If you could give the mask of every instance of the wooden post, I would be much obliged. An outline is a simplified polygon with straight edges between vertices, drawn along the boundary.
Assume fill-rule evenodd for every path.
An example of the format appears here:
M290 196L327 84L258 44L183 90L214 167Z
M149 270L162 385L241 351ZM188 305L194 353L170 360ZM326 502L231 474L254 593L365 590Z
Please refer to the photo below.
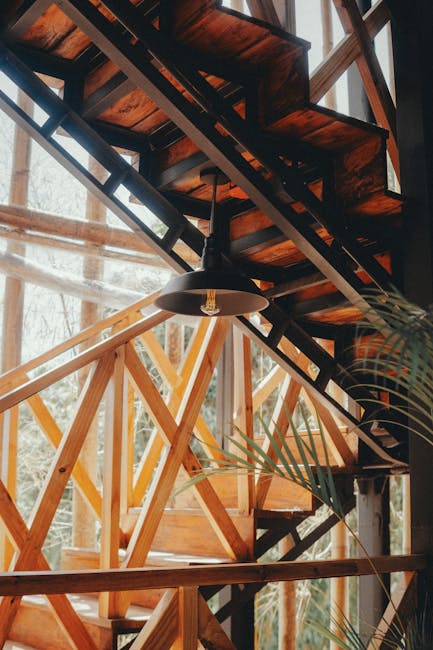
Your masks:
M25 287L24 282L12 277L7 277L5 282L2 342L2 356L1 371L5 372L19 365L21 361L24 293ZM10 204L26 207L28 200L28 194L31 148L31 140L26 132L16 127L14 145L10 194ZM6 486L12 498L16 498L16 483L18 432L18 407L14 407L6 413L1 422L1 478ZM1 559L4 569L8 569L14 550L2 532L0 535ZM31 116L33 111L33 102L20 90L18 102L21 108ZM23 256L25 252L25 244L9 241L7 245L7 251Z
M358 67L356 61L348 68L348 85L349 107L350 115L359 119L366 121L374 121L374 118ZM358 7L363 15L371 6L371 0L357 0Z
M197 650L198 640L198 591L197 587L179 587L179 631L176 640L172 647L172 650Z
M252 400L251 351L251 342L236 328L233 329L233 339L234 395L234 415L233 419L240 431L250 438L254 437ZM250 515L254 506L254 476L250 474L246 474L245 471L240 471L237 478L238 508L240 514ZM235 449L234 453L240 454L239 449ZM237 435L236 430L233 435ZM246 453L244 458L247 460Z
M73 544L78 547L96 547L96 529L94 516L87 504L77 490L74 490L73 513ZM80 460L92 479L96 480L97 470L97 421L91 425L80 455ZM93 324L102 317L102 311L100 306L88 301L82 301L80 327L83 329ZM88 220L104 224L106 211L104 206L89 192L87 198L87 212ZM83 277L91 279L100 279L103 273L104 260L86 257L83 261ZM103 174L98 164L92 161L89 166L89 172L103 181ZM80 374L79 384L81 389L86 379L87 372ZM89 340L79 349L84 349L97 341Z
M370 556L389 553L389 486L387 478L364 478L358 480L358 532L359 538ZM387 603L386 595L375 575L359 578L359 621L360 635L366 641L381 619ZM388 576L382 576L385 585L389 588Z
M278 650L296 650L296 632L297 628L296 621L297 608L296 605L296 581L290 582L280 582L278 586L279 599L278 604ZM279 544L279 554L281 558L293 548L293 541L290 535L282 539Z
M344 616L347 615L348 595L348 579L344 577L342 578L334 578L330 580L331 604L331 614L336 624L331 626L331 630L339 637L343 639L343 635L338 631L340 626L344 624ZM347 530L344 522L340 522L331 529L331 553L333 559L341 559L347 557ZM340 647L336 642L330 642L330 650L338 650Z
M322 35L322 47L323 59L331 51L334 45L332 19L331 0L321 0ZM329 108L335 110L337 109L336 87L334 85L325 96L325 105Z

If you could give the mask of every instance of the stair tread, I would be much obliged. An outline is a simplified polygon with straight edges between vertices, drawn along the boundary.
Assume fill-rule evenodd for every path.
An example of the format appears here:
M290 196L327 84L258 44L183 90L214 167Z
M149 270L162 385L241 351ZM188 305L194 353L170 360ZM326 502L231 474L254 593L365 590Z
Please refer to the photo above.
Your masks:
M141 628L144 622L148 620L152 612L151 609L135 605L130 605L125 616L120 618L107 618L99 616L98 609L98 598L90 595L82 594L70 594L68 598L76 611L82 619L108 629L116 629L122 624L128 626L128 629L135 628ZM44 596L33 595L31 596L25 596L22 601L23 606L46 609L49 606Z
M31 646L20 643L16 641L6 641L5 645L3 646L4 650L37 650L37 649Z
M378 137L386 139L388 134L386 130L374 124L344 115L336 111L310 103L305 107L288 113L273 123L266 126L266 131L283 136L298 137L313 145L319 146L330 151L336 151L345 150L357 146L370 137Z
M385 190L368 194L355 203L345 206L345 214L355 216L372 217L380 215L384 216L386 215L393 216L401 214L404 201L404 196L389 190Z

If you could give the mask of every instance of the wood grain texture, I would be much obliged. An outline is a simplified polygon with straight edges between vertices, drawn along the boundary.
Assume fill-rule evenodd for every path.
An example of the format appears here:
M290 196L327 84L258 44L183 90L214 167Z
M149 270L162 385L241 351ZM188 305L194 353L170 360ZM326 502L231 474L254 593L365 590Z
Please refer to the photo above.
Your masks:
M20 596L25 594L82 593L111 589L114 591L152 588L222 584L263 583L283 581L366 575L404 571L418 571L426 567L426 558L422 555L397 555L395 556L377 556L370 558L351 558L339 560L322 560L268 563L245 563L214 566L208 565L199 567L122 569L99 572L88 571L82 572L23 572L17 575L0 573L0 594L7 596Z

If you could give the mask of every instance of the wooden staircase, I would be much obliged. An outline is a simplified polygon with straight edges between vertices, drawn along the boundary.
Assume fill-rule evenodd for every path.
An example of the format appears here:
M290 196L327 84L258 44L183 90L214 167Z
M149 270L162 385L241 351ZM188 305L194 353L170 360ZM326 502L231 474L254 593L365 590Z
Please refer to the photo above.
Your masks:
M0 48L0 69L34 99L48 116L40 125L23 112L12 99L0 91L0 106L63 164L177 271L184 271L199 260L209 217L210 189L200 181L200 170L211 161L225 171L232 181L219 195L219 212L230 238L225 253L226 264L253 277L273 301L258 319L238 318L237 326L276 360L326 413L331 412L364 442L359 455L337 431L343 453L351 453L360 473L365 466L387 468L406 464L405 441L394 428L382 437L365 422L371 418L370 392L360 388L342 359L333 352L368 307L363 291L372 285L385 292L391 287L391 248L400 228L402 197L387 190L386 131L375 125L367 124L313 104L309 96L307 43L267 24L224 8L214 0L149 0L129 2L122 0L27 0L13 12L3 30ZM295 559L338 521L333 516L304 538L296 527L317 508L309 497L274 481L264 501L245 513L239 510L234 481L212 480L210 485L233 524L235 536L256 560L290 532L296 544L285 559ZM225 562L232 560L194 497L186 492L178 494L164 509L146 561L155 564ZM161 592L133 594L133 609L119 620L96 618L90 613L97 600L90 594L74 600L74 607L89 607L88 626L99 648L111 647L119 631L138 630L161 598ZM51 614L36 600L24 602L10 636L41 648L62 647L59 640L30 640L28 630ZM105 184L92 177L55 139L58 133L67 134L82 145L108 171ZM84 549L65 551L63 561L68 569L98 566L98 553ZM138 506L131 506L120 521L125 549L133 536L140 513ZM159 228L151 228L135 209L137 202L147 205L159 221ZM226 604L218 614L218 621L230 615L236 604ZM349 397L365 408L362 415L353 415ZM355 505L350 489L345 502L347 512ZM252 598L259 587L246 588L243 599ZM125 202L116 191L126 188L131 200ZM53 77L63 96L52 93ZM341 391L339 400L331 394L330 385ZM207 587L202 593L210 597L216 589ZM119 155L125 152L132 157L130 163Z

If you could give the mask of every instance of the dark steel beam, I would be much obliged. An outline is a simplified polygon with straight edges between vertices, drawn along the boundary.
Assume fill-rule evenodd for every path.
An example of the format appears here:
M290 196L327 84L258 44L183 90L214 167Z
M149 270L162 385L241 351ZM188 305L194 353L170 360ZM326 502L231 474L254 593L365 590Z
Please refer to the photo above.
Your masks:
M293 304L292 313L295 318L299 318L315 316L331 311L335 311L337 309L341 309L353 306L341 294L337 293L327 294Z
M186 158L166 169L162 171L155 170L152 176L152 182L160 189L176 189L176 182L181 183L186 182L192 178L199 176L201 170L204 166L209 165L209 159L203 152L199 151L198 152ZM157 155L154 163L158 163Z
M29 46L14 42L9 44L10 48L19 58L36 72L64 80L73 77L74 73L74 69L73 62L46 52L41 51Z
M144 155L150 155L150 147L147 137L140 133L136 132L103 122L93 121L89 121L90 126L107 142L114 147L136 153L140 153L144 152Z
M34 0L25 2L21 8L19 14L9 26L8 31L13 38L18 39L22 37L27 32L29 28L42 14L52 3L52 0Z
M230 242L230 256L234 259L240 258L260 252L269 247L286 241L286 239L281 230L274 226L269 227L243 236Z
M88 120L96 119L99 116L108 108L113 106L118 100L125 96L135 88L135 84L130 81L123 72L120 71L107 82L91 95L87 97L83 104L81 113L84 118Z

